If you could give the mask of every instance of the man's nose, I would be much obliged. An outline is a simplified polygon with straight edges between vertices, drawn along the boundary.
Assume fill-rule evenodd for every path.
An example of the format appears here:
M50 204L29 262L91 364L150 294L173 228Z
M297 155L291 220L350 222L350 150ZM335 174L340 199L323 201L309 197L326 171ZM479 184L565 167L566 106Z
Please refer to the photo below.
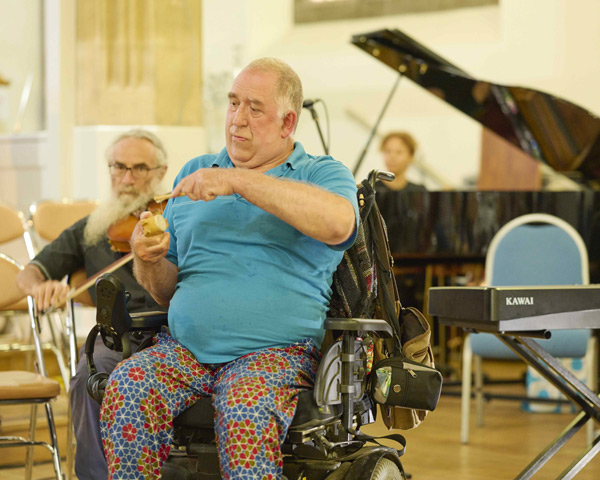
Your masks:
M135 179L133 175L133 171L131 169L127 169L125 172L125 173L122 178L122 183L131 184L135 183Z
M236 111L233 116L233 124L236 126L243 126L247 125L247 109L244 107L240 106Z

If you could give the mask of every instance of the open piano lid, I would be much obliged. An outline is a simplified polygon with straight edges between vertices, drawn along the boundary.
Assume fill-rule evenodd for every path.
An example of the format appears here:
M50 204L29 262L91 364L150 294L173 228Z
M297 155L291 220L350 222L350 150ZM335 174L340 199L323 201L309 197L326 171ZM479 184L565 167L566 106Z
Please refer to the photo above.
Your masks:
M597 184L600 179L600 119L588 111L567 101L539 91L521 87L504 86L476 79L405 34L397 30L384 29L369 33L353 35L352 43L461 111L510 142L535 159L541 160L558 171L579 171L584 179Z

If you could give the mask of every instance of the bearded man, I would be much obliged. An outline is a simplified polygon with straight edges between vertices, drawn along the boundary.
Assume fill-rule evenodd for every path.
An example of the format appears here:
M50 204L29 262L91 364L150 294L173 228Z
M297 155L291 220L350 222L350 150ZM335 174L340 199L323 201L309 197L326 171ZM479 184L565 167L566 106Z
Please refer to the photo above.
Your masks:
M133 214L138 216L157 193L167 169L167 156L161 140L149 131L137 129L126 132L116 138L106 151L107 164L111 177L111 198L99 205L93 213L68 228L54 241L45 247L25 268L17 277L17 284L24 293L33 297L39 311L64 303L68 295L69 287L63 280L65 276L84 268L88 277L95 274L125 255L112 250L107 235L108 228L116 222ZM89 397L86 390L87 372L85 358L81 357L76 374L70 381L70 397L77 448L75 460L75 471L79 480L106 479L108 474L99 428L100 405ZM150 295L139 285L133 276L131 264L126 264L114 273L120 277L131 296L128 306L130 312L156 310L160 308ZM111 372L122 358L122 354L108 350L98 336L94 351L94 361L99 372ZM96 301L95 287L91 287L89 291L94 302ZM132 339L132 345L139 345L140 339Z

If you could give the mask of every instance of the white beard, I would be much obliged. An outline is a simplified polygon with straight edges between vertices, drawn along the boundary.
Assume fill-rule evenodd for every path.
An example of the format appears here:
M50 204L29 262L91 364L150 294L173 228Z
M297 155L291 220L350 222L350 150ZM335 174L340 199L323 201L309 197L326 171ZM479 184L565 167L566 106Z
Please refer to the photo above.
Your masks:
M124 190L119 193L113 193L110 199L100 204L90 215L84 231L84 244L87 246L92 246L97 244L106 237L109 227L117 221L127 217L133 213L138 214L145 210L146 205L151 201L156 194L154 188L150 188L150 193L142 194L138 194L131 190ZM159 183L158 181L150 187L156 187Z

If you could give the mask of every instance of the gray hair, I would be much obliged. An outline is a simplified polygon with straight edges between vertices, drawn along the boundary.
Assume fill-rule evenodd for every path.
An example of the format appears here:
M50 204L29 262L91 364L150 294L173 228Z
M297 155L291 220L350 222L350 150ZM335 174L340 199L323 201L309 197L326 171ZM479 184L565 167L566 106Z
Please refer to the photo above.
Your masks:
M286 63L279 59L270 57L264 57L253 61L244 68L244 70L253 70L276 73L278 77L276 87L276 101L279 107L281 116L284 116L287 111L292 110L296 112L298 119L302 110L303 98L303 90L301 80L295 71Z
M112 159L113 151L115 146L122 140L130 138L133 138L145 140L151 143L155 148L155 155L154 157L157 163L157 166L165 166L167 163L167 153L161 140L153 133L147 130L141 129L132 129L118 136L109 146L106 150L105 157L109 163Z

